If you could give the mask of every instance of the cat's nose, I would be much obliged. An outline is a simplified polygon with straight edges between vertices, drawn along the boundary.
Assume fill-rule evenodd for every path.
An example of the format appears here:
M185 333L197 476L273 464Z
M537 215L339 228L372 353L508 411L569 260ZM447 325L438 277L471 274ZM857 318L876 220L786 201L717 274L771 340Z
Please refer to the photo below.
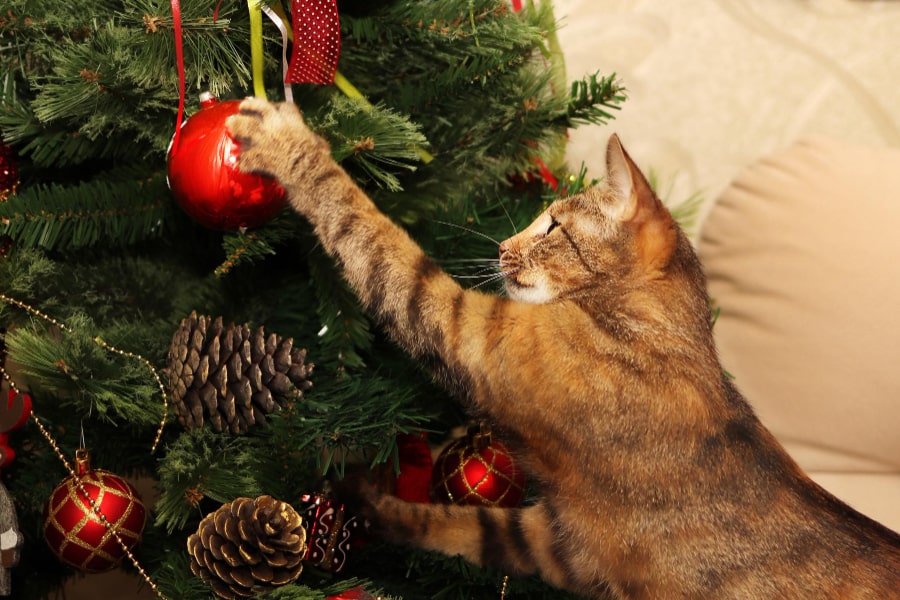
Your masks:
M504 254L508 251L508 247L507 242L503 241L505 242L500 243L499 248L499 257L502 258Z

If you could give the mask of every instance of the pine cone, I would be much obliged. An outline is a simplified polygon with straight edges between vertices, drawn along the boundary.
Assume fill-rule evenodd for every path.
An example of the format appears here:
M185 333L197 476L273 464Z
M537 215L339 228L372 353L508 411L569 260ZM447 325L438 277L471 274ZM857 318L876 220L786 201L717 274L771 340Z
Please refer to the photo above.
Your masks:
M301 573L305 547L306 535L300 514L288 504L266 495L254 499L238 498L203 518L197 532L188 537L187 548L191 558L191 570L199 577L210 585L218 596L228 599L248 598L270 589L294 581Z
M207 421L215 431L245 432L252 425L266 422L265 415L289 405L313 385L307 378L313 371L313 364L304 364L307 350L293 348L293 340L273 334L266 336L262 327L253 333L247 325L223 325L221 317L215 319L192 312L188 318L183 319L171 342L166 370L175 411L180 423L187 429L199 428Z

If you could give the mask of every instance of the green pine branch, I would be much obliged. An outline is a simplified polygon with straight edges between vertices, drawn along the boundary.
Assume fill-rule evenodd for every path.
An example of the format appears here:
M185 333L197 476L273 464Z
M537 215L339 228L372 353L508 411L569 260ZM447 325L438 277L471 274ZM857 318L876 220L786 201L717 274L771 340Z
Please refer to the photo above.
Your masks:
M235 436L213 432L208 426L181 434L165 448L165 456L157 471L161 493L156 505L155 525L165 528L170 534L184 529L188 522L202 517L196 503L206 496L219 503L226 503L237 497L256 497L262 494L264 487L256 476L261 465L259 452L254 452L252 437L244 436Z
M387 379L378 375L362 375L329 380L318 378L314 388L293 409L295 417L280 424L287 439L291 440L296 452L308 451L314 457L318 472L323 475L333 470L342 478L350 456L367 456L369 467L396 459L396 434L425 430L440 410L439 403L436 399L430 407L421 406L423 388L415 388L415 379L404 382ZM430 390L433 399L438 397Z
M113 179L98 179L72 186L54 184L26 187L7 202L0 204L0 232L11 237L22 247L38 247L56 250L68 250L98 245L121 246L160 236L163 232L161 225L170 218L173 206L162 176L157 175L148 179L117 181Z
M58 335L48 335L45 326L19 327L5 334L5 342L26 380L23 384L38 397L56 398L60 406L69 407L73 414L93 414L100 420L125 423L145 427L160 423L163 402L160 390L149 368L139 359L122 357L102 347L98 342L99 336L90 334L95 328L89 319L72 316L67 324L70 330Z
M302 226L299 222L299 217L291 210L287 209L272 219L266 226L250 231L240 231L233 233L226 233L222 239L222 245L226 258L214 271L215 276L222 277L233 271L237 266L256 262L277 254L278 248L300 237Z
M373 183L394 192L403 188L396 173L414 170L422 157L421 151L427 147L428 143L419 126L404 116L386 107L383 103L373 106L362 100L335 95L331 99L326 110L309 123L324 134L329 140L334 158L356 174L362 184Z
M343 367L361 367L365 364L361 354L370 349L375 337L368 317L365 313L355 295L339 275L334 261L320 250L310 254L308 261L310 280L314 288L318 302L316 308L322 326L319 332L320 344L331 356L335 356Z
M246 3L234 2L219 4L216 20L212 18L213 5L200 1L181 1L185 75L189 93L208 90L218 97L223 97L230 92L240 92L250 87L249 21ZM127 0L117 15L118 21L129 28L134 49L134 61L126 66L123 75L125 79L144 89L153 89L158 86L169 91L171 99L178 100L171 93L177 90L178 74L174 49L174 23L169 0ZM273 72L277 66L274 59L269 59Z
M163 154L171 138L178 104L178 79L170 3L159 0L135 0L89 3L85 10L60 11L53 1L16 0L6 16L0 19L0 40L13 40L0 48L0 69L18 81L16 98L7 91L0 100L9 113L0 115L0 127L6 140L20 146L23 155L33 156L38 164L53 166L79 164L92 158L140 159L150 153ZM188 84L188 107L196 106L196 94L207 89L220 96L231 91L242 95L249 86L249 48L242 42L250 37L246 6L226 2L214 21L208 2L182 1L185 76ZM272 57L268 62L269 71L277 71L277 61Z
M619 109L621 104L626 100L626 91L621 82L614 73L603 77L599 72L572 82L571 87L569 104L566 112L565 119L567 126L572 127L583 124L604 124L613 119L614 115L610 111Z

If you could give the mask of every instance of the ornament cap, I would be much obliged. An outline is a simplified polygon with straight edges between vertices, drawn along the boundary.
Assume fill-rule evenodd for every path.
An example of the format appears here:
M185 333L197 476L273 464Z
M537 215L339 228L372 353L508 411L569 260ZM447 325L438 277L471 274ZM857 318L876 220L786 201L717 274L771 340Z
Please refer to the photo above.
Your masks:
M489 425L486 422L482 421L477 424L470 426L467 432L473 447L480 451L483 450L492 444L492 433Z
M88 450L84 448L78 448L75 453L75 470L78 476L83 476L91 470L91 465L90 454Z
M217 98L209 91L204 91L199 94L199 99L201 107L204 108L217 104L219 102Z

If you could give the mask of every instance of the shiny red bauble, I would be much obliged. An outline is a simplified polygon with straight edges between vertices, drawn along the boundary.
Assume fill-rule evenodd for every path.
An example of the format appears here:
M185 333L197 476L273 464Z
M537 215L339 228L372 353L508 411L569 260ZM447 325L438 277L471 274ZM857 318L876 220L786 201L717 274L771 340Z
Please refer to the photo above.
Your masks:
M69 476L56 487L44 508L43 517L43 534L49 546L61 561L84 572L93 573L106 571L116 567L130 550L140 542L145 524L146 510L136 489L125 480L107 471L90 468L90 458L86 451L80 450L76 457L76 469L77 477ZM97 515L88 498L93 500L106 522Z
M432 477L431 492L435 500L446 503L503 507L514 507L520 504L525 495L525 476L505 446L493 439L489 432L483 430L473 432L453 442L443 450L435 461Z
M201 109L185 122L170 146L167 161L168 184L181 208L196 222L211 229L234 231L258 227L274 217L286 204L285 191L273 178L257 174L244 173L237 168L239 146L230 135L226 126L226 119L238 111L240 100L219 101L206 93L201 98Z
M10 196L15 195L17 187L19 183L18 166L18 158L11 147L0 141L0 201L6 201Z

